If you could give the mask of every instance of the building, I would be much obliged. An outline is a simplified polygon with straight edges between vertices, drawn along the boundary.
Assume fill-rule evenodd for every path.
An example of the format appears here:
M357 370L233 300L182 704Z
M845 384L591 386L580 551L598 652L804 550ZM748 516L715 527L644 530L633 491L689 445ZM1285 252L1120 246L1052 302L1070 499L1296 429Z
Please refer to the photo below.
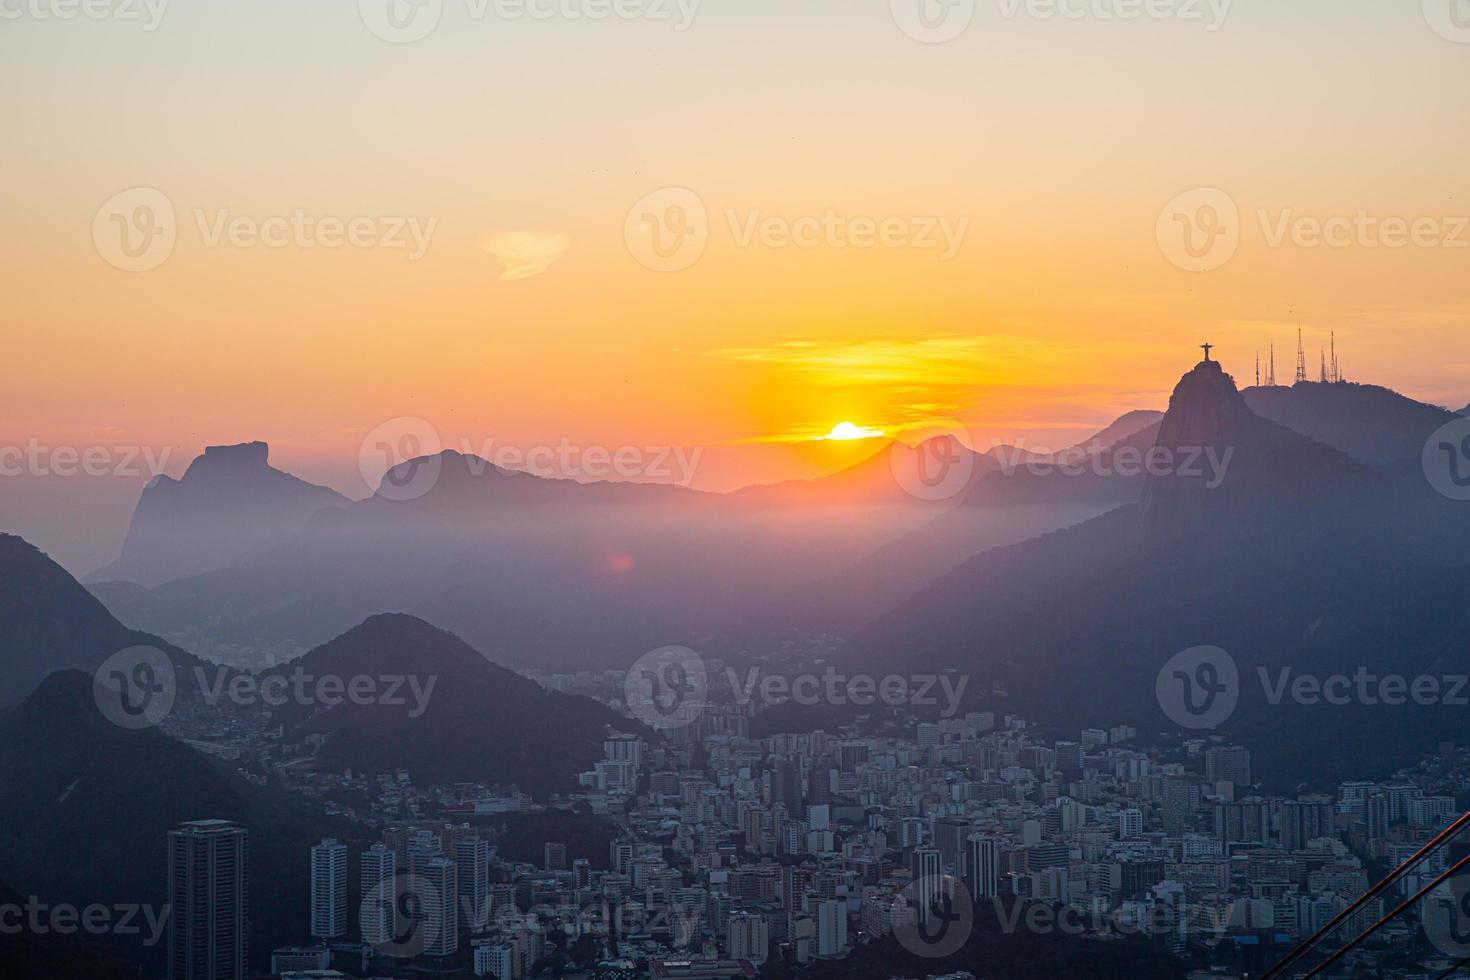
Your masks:
M544 866L545 870L559 871L567 869L567 852L565 843L547 842L544 846Z
M396 933L396 907L394 899L395 878L397 873L397 853L381 844L376 844L362 853L360 860L360 882L363 899L360 911L360 925L364 943L375 946L393 943Z
M417 864L416 873L427 887L427 893L420 896L423 919L423 953L432 956L450 956L458 950L459 938L454 897L458 895L457 869L455 862L444 857L437 857Z
M998 842L993 838L974 834L968 841L969 851L968 864L970 872L967 884L974 899L994 898L999 895L1001 874L1000 863L1000 850Z
M737 912L730 915L728 929L728 944L730 957L735 960L747 960L759 968L767 958L770 939L769 934L769 924L765 915L752 912Z
M510 945L503 942L493 945L482 945L475 948L473 958L473 967L475 975L479 977L494 977L498 980L514 980L515 949Z
M1222 782L1229 782L1237 786L1251 786L1251 764L1249 751L1243 747L1231 746L1215 746L1206 751L1206 780L1213 785Z
M455 842L453 851L456 870L459 919L462 927L472 932L482 931L488 927L491 913L489 876L490 850L488 842L477 836L462 838Z
M920 922L927 922L943 892L943 862L939 851L931 848L919 848L914 851L911 863L913 898L917 905L917 913Z
M326 945L313 947L287 947L274 950L271 959L271 974L302 974L319 976L329 969L331 951Z
M971 824L969 820L959 817L944 817L935 821L933 834L935 846L939 853L945 871L964 878L967 874L967 842L971 832Z
M346 935L348 912L348 850L346 845L329 837L311 849L311 922L310 935L324 941L338 939Z
M848 953L847 905L844 900L832 899L820 902L817 909L817 956L822 957L830 957L835 958L844 956Z
M168 980L246 980L249 926L248 909L249 852L247 831L227 820L202 820L186 822L168 834L168 897L169 903Z

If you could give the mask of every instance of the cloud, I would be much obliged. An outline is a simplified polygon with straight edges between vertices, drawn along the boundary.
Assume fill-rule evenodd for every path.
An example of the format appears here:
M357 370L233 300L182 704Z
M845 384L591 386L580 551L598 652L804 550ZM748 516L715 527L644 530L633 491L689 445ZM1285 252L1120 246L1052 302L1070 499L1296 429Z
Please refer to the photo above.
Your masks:
M541 274L551 265L565 256L571 250L571 238L565 233L526 229L494 233L480 243L481 248L492 255L502 267L501 279L506 281L524 279Z

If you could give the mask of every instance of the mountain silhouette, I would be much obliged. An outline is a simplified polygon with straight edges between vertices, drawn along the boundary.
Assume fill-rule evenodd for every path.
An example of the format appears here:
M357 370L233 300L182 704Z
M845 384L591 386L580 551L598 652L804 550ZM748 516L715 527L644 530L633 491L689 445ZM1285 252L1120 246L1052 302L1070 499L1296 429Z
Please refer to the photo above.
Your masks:
M130 629L115 619L105 606L52 559L19 536L0 534L0 658L6 669L7 680L0 704L18 702L36 688L46 676L58 670L73 669L94 672L109 656L133 646L152 646L164 651L173 662L182 689L190 686L196 668L205 666L203 661L154 635Z
M193 461L179 481L160 474L144 490L133 513L120 558L86 577L89 582L126 581L148 586L222 567L279 535L301 530L316 511L349 503L348 499L332 490L309 483L268 465L269 446L261 441L229 446L212 446Z
M94 705L91 677L79 671L54 673L21 704L0 718L0 879L50 902L67 902L82 907L92 904L141 903L161 908L167 900L165 834L186 820L217 818L237 821L250 832L251 864L258 870L251 882L252 960L266 962L271 949L297 940L307 916L309 848L325 835L351 839L351 826L320 816L287 791L258 787L156 729L125 730L105 720ZM140 949L139 937L117 936L115 948L128 961L161 966L164 944Z
M1354 705L1338 708L1267 702L1258 679L1262 667L1274 678L1283 666L1324 676L1361 666L1384 674L1464 673L1470 666L1470 620L1462 600L1470 581L1463 553L1453 564L1442 551L1429 561L1419 546L1451 529L1465 531L1463 514L1454 525L1421 477L1397 486L1395 473L1371 470L1336 450L1254 415L1218 363L1202 363L1182 378L1159 430L1159 445L1174 453L1192 446L1234 451L1228 469L1213 489L1208 478L1179 474L1149 475L1141 500L1071 528L971 558L853 637L837 655L853 665L889 672L955 669L970 676L976 704L1066 726L1130 723L1149 731L1176 728L1159 703L1155 681L1169 658L1193 646L1215 645L1232 654L1243 682L1231 729L1257 752L1262 775L1285 782L1358 773L1399 761L1452 729L1452 712Z
M575 788L577 775L603 757L602 740L611 728L634 729L636 724L592 699L556 693L491 662L457 637L410 615L379 614L273 673L374 679L405 678L392 700L361 698L332 706L291 702L278 707L272 721L286 726L288 738L327 737L316 758L322 766L378 774L405 768L420 785L473 781L516 785L538 797Z
M1363 462L1377 465L1419 458L1426 438L1454 417L1454 413L1410 399L1384 387L1351 383L1331 384L1304 382L1289 386L1247 388L1243 398L1254 413L1335 448Z

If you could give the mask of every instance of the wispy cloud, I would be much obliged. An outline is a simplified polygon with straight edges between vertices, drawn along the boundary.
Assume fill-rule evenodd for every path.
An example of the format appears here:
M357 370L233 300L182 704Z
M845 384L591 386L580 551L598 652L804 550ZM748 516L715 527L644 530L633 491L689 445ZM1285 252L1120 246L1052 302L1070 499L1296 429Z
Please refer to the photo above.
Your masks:
M839 342L793 339L763 346L726 348L714 352L718 357L764 363L809 376L810 381L821 384L902 386L915 393L950 386L1014 384L1021 380L1018 369L1033 360L1039 345L1034 341L1019 337L999 335L953 335L914 339L882 339Z
M565 233L527 229L493 233L480 243L481 248L492 255L502 267L502 280L519 280L539 275L554 263L564 257L571 249L571 238Z

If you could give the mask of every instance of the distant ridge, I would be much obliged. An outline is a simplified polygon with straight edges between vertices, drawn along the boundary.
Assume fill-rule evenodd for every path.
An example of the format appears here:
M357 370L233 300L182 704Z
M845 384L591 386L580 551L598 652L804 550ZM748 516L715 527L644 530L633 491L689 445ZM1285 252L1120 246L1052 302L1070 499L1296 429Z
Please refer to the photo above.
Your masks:
M404 704L343 704L327 707L289 703L278 709L272 721L285 725L290 736L325 735L327 740L317 756L324 766L374 774L406 769L419 785L471 781L516 785L538 797L575 788L577 773L588 770L602 757L602 739L612 729L632 730L638 725L594 700L547 691L534 682L497 665L453 635L411 615L376 615L276 672L345 677L410 677L398 690Z
M259 441L229 446L211 446L193 461L179 481L161 474L145 488L134 511L119 559L86 577L88 582L126 581L148 586L223 567L274 537L303 529L312 515L325 508L347 505L350 501L333 490L309 483L269 465L269 445Z
M116 620L104 605L45 553L16 535L0 534L0 667L4 668L6 682L0 689L0 704L15 703L27 697L50 673L73 668L93 673L112 654L133 646L154 646L169 655L173 661L182 687L194 676L193 668L204 662L158 637L128 628Z
M1253 412L1337 449L1361 461L1376 465L1419 459L1425 440L1438 428L1454 418L1454 413L1410 399L1385 387L1351 383L1329 384L1302 382L1293 386L1247 388L1242 395Z

